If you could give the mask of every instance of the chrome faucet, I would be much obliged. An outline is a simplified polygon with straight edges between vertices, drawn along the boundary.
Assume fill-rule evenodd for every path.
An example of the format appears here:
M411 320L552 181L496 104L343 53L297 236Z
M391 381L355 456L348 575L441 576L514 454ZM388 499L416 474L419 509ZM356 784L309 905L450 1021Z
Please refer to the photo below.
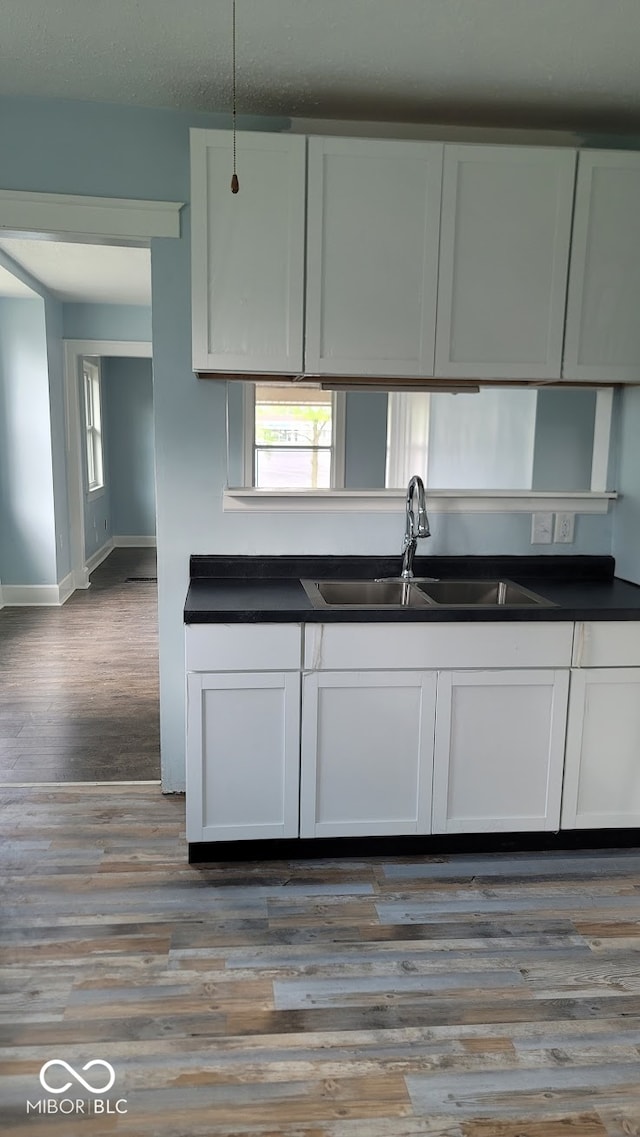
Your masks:
M407 489L406 504L406 526L402 549L403 557L402 561L401 580L408 581L413 580L413 563L418 539L430 536L429 522L426 510L425 489L423 481L417 474L410 479ZM417 519L415 515L414 496L417 496Z

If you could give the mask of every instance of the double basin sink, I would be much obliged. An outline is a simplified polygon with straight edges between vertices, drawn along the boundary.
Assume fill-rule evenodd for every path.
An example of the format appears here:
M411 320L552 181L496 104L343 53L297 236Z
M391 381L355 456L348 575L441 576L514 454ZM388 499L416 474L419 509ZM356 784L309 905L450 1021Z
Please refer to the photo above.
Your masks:
M415 578L409 582L395 580L301 581L307 595L315 607L385 608L392 607L426 608L431 606L464 608L525 607L553 606L552 602L509 580L428 580Z

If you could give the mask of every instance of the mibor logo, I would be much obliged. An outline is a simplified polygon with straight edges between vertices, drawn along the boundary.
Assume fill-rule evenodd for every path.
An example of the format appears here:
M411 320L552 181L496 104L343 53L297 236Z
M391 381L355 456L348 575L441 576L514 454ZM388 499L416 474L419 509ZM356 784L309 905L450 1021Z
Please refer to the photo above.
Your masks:
M87 1081L63 1059L52 1059L42 1066L39 1077L41 1085L47 1092L56 1093L63 1093L71 1088L73 1082L67 1081L63 1086L57 1087L49 1084L46 1078L46 1073L53 1067L61 1067L66 1071L82 1086L90 1093L101 1094L108 1092L112 1087L115 1081L115 1072L110 1063L100 1059L94 1059L85 1064L82 1068L83 1072L97 1066L103 1067L107 1071L108 1079L105 1085L92 1085Z
M111 1114L123 1114L128 1112L126 1099L122 1098L115 1101L101 1096L96 1096L90 1099L63 1097L72 1087L74 1083L92 1095L105 1095L112 1089L116 1079L115 1070L110 1063L102 1059L91 1059L78 1070L62 1058L54 1058L44 1063L39 1072L39 1081L46 1093L57 1096L44 1098L34 1102L27 1101L27 1113L36 1112L42 1114L83 1114L88 1115ZM84 1077L90 1070L92 1075Z

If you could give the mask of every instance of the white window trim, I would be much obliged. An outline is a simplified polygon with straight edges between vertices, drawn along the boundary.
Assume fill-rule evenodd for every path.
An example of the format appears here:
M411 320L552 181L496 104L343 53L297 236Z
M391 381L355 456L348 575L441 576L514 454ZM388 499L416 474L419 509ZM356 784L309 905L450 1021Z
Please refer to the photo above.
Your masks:
M100 357L82 357L82 366L85 452L86 496L94 500L105 493L104 451L101 366ZM87 375L85 363L90 374L90 414L87 396Z

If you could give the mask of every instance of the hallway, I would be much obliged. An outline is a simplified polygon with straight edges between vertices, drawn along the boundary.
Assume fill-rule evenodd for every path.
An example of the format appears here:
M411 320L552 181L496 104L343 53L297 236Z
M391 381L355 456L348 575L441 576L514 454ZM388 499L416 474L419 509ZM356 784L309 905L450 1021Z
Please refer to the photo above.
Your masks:
M6 608L0 611L0 783L16 783L151 780L160 778L157 619L157 588L155 581L133 582L130 577L156 577L155 548L115 549L91 575L91 589L76 591L61 608Z

